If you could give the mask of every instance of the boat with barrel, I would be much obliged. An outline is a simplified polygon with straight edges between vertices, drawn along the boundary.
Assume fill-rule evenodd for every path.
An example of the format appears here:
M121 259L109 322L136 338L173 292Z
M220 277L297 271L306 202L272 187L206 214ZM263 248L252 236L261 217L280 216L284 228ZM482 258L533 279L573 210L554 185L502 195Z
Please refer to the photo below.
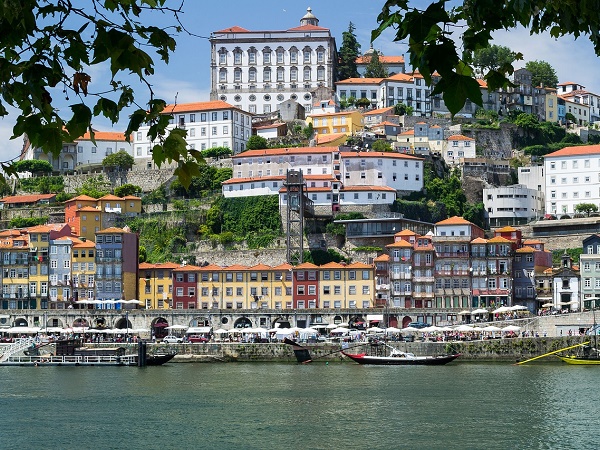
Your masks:
M369 352L353 353L343 349L341 353L355 362L359 364L367 365L444 365L451 362L460 357L460 353L451 354L418 356L412 353L399 350L383 342L374 342L367 345Z
M5 348L0 356L0 366L136 366L140 367L147 366L156 366L164 364L174 358L177 353L147 353L147 344L142 341L138 342L137 353L127 353L126 347L110 347L92 348L83 346L80 339L67 339L59 340L49 344L41 344L33 339L18 339L12 345Z
M572 353L557 354L556 356L564 362L571 365L600 365L600 351L598 347L597 337L600 330L600 326L596 323L595 308L592 308L593 316L593 326L588 330L586 334L591 337L589 338L583 343L575 347L576 351ZM587 299L589 302L591 299Z

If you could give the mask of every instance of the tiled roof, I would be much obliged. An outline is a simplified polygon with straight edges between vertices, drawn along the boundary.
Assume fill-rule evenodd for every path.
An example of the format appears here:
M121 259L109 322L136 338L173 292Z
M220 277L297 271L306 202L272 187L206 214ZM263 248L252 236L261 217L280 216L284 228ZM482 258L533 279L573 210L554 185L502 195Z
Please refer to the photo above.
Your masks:
M31 203L36 202L42 200L48 200L56 198L56 194L32 194L30 195L26 195L8 196L1 199L0 200L1 203L9 204L26 203Z
M523 245L534 245L543 244L543 242L539 240L533 239L527 239L523 241Z
M282 155L317 154L333 153L339 151L338 147L294 147L290 148L261 149L257 150L248 150L233 156L232 158L244 158L264 156L278 156Z
M415 156L409 155L403 153L393 152L372 152L374 151L367 152L361 151L359 152L341 152L340 155L342 159L347 158L385 158L403 159L420 160L424 159Z
M403 229L395 234L394 236L415 236L418 234L413 231L408 229Z
M344 133L333 133L329 134L318 134L316 137L317 144L320 144L332 142L343 137L347 137L348 136Z
M508 232L513 232L517 231L517 229L511 226L505 226L505 227L495 230L495 232L499 232L503 233Z
M170 262L160 263L153 263L141 262L138 267L140 270L161 269L174 269L180 267L180 265L175 263Z
M201 270L202 268L198 266L192 265L187 265L183 266L180 266L172 270L175 272L196 272Z
M228 109L232 109L236 108L230 104L220 100L215 100L213 101L199 102L189 103L185 103L174 105L168 105L167 104L162 113L167 114L185 112L207 111L216 110Z
M319 267L314 264L306 262L306 263L299 264L297 267L296 265L294 269L316 269Z
M246 29L239 26L233 26L231 27L214 32L214 33L218 34L225 33L243 33L248 32L250 31Z
M385 108L380 108L364 112L363 115L364 116L377 115L389 112L393 112L394 107L387 107Z
M120 233L127 233L124 229L115 227L111 227L104 229L97 232L95 233L97 234L101 234Z
M248 269L248 266L247 266L236 264L229 266L223 268L223 270L228 271L243 271Z
M386 262L390 260L390 256L387 254L383 254L375 258L374 259L375 262Z
M115 141L126 142L126 135L122 132L110 132L98 131L94 130L94 140L99 141ZM82 137L76 140L91 140L91 136L90 132L86 132Z
M275 270L281 270L283 271L292 269L294 267L290 264L288 263L285 263L278 265L273 268Z
M453 135L449 137L446 139L449 141L475 141L475 139L462 135Z
M583 146L578 146L566 147L560 150L551 153L546 155L545 158L583 155L600 154L600 145L587 145Z
M403 247L412 248L413 246L412 244L408 242L403 240L400 240L393 243L386 245L386 248Z
M346 267L352 269L371 269L374 267L371 265L359 262L355 262L347 265Z
M329 29L322 27L314 25L306 24L308 25L304 25L288 29L287 31L329 31Z
M414 136L414 129L411 129L398 134L398 136Z
M488 243L513 243L510 240L500 236L496 236L488 240Z
M486 239L482 238L477 238L473 240L472 239L471 244L486 244L488 241Z
M111 194L107 194L97 200L122 200L122 198Z
M527 246L520 248L516 250L516 253L534 253L536 250L534 248Z
M69 203L79 201L92 201L94 202L98 200L94 198L86 195L80 195L78 196L73 198L66 201L65 202L65 203Z
M398 73L388 77L388 80L399 81L408 82L412 82L414 78L410 75L402 73Z
M386 78L347 78L349 79L342 80L335 83L336 84L378 84L382 82Z
M461 217L457 216L454 216L436 223L435 225L473 225L472 223Z

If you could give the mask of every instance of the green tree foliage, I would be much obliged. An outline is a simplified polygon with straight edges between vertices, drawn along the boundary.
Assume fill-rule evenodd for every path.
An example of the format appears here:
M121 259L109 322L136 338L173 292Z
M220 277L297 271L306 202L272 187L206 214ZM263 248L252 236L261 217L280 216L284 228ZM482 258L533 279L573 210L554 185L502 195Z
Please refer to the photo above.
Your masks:
M463 218L475 224L482 228L486 228L485 210L483 202L480 202L476 204L469 204L465 205L463 214Z
M339 60L337 68L337 79L342 80L359 77L359 74L357 69L356 60L360 54L360 45L357 40L355 33L355 26L351 21L349 24L348 30L342 33L342 44L338 52Z
M254 135L249 137L248 142L247 140L246 150L253 150L264 149L268 148L268 141L264 137L256 135Z
M30 227L38 225L47 224L49 217L45 217L28 217L30 218L22 217L15 217L9 221L9 228L23 228Z
M139 263L146 262L147 260L147 251L145 247L144 246L140 246L138 256L139 254Z
M307 126L308 127L303 128L302 132L307 140L311 138L312 137L314 132L314 128L312 122L309 122Z
M16 172L29 172L35 175L48 174L52 173L53 169L51 163L47 161L43 160L22 160L14 163L13 167Z
M0 197L11 195L12 191L12 189L8 182L5 178L1 177L0 178Z
M509 30L519 26L527 27L532 35L548 32L555 38L563 35L588 36L593 43L596 55L600 55L600 42L597 31L600 27L600 19L597 2L560 2L541 0L529 0L500 2L488 0L466 0L458 3L445 0L422 2L403 0L386 0L378 19L379 27L372 32L372 42L389 27L395 30L395 41L408 43L409 62L412 67L423 75L427 85L431 85L435 71L440 77L431 95L441 94L451 113L456 114L463 108L467 99L482 107L482 95L474 76L472 61L473 53L479 49L488 48L493 41L493 32L499 30ZM509 64L497 69L487 70L483 75L490 91L509 86L508 76L513 73L514 68ZM522 55L515 52L515 60L522 60Z
M232 168L218 168L204 164L199 166L199 175L195 177L192 177L189 187L186 189L179 180L174 180L170 187L176 196L184 196L190 198L200 198L217 190L221 190L221 183L226 180L230 179L232 176Z
M517 55L507 47L493 44L487 47L478 49L474 51L472 62L473 67L476 69L478 74L484 74L491 70L498 70L504 67L510 66L515 60Z
M390 152L392 151L392 147L391 143L384 139L377 139L372 145L372 149L373 151L384 152Z
M552 251L552 262L553 266L560 266L562 257L565 252L572 258L573 262L579 261L580 257L583 252L583 248L579 247L580 248L575 248L555 250Z
M367 98L363 98L360 98L355 101L355 106L365 108L370 106L371 105L371 101Z
M118 170L130 170L134 163L134 158L130 154L123 150L112 154L105 157L102 162L103 166L109 168L114 168Z
M114 194L119 197L122 197L134 195L140 195L141 191L142 191L141 187L136 185L130 184L124 184L114 189Z
M157 218L132 218L127 220L127 224L133 232L139 233L140 237L140 257L144 256L146 262L154 263L174 261L174 254L185 254L187 251L187 244L186 233L194 230L190 229L197 227L197 223L189 223L187 216L183 220L176 223L169 222L165 219Z
M456 175L452 174L448 179L435 178L426 184L427 196L430 199L439 201L445 204L446 210L448 216L462 216L464 211L464 207L466 203L466 197L462 189L460 178Z
M550 87L555 88L558 83L558 77L555 70L548 62L544 61L528 61L524 67L532 74L532 86L537 87L542 85L545 87Z
M585 213L588 217L591 213L595 212L598 212L598 207L596 204L592 203L582 203L575 205L574 210L579 213Z
M399 103L394 106L394 112L395 114L400 116L409 115L409 116L413 114L414 108L403 103Z
M142 204L166 204L168 200L167 197L167 193L165 187L161 185L156 189L147 194L142 197Z
M40 177L19 179L19 188L25 192L45 194L54 193L59 193L64 192L64 180L62 176L57 176L55 177Z
M304 251L303 257L303 261L317 265L322 265L327 264L331 262L335 262L339 263L342 262L349 263L350 259L345 257L337 252L335 249L328 249L327 251L319 249L316 250Z
M397 199L392 208L393 211L402 213L407 218L431 223L435 223L445 219L448 217L445 206L443 203L424 199L415 201L401 199Z
M155 56L167 64L176 44L175 35L183 31L178 19L183 3L176 5L167 4L167 0L93 0L82 5L78 2L64 1L21 0L0 2L0 30L11 30L0 35L0 46L3 50L0 60L0 89L1 95L0 116L7 116L6 104L16 108L18 113L13 131L14 138L27 134L32 145L58 157L64 142L73 142L89 130L93 140L92 119L101 115L117 124L124 109L135 105L136 109L129 113L129 122L124 134L129 136L142 125L150 125L149 141L161 143L153 147L152 159L159 166L166 162L179 162L176 173L185 185L195 173L197 162L202 159L198 151L186 149L185 131L175 128L167 132L170 116L162 113L166 105L165 101L154 97L150 80L155 70ZM147 101L139 89L135 91L126 81L132 73L148 88ZM94 79L90 76L99 66L109 67L111 74L106 80ZM69 108L60 108L54 105L57 98L73 99ZM12 166L6 162L1 167L8 173L14 172ZM165 17L170 18L172 25L164 24Z
M281 218L279 212L278 196L261 196L259 197L233 198L219 197L212 205L206 216L206 225L213 234L219 234L225 232L231 232L239 238L253 238L252 234L261 235L280 235L282 229Z
M226 147L211 147L209 148L201 151L201 154L203 158L220 158L227 157L231 155L232 155L232 150L230 148Z
M109 181L105 179L103 175L93 176L86 179L82 184L80 188L75 189L77 195L86 195L97 199L101 197L110 193L111 189L111 185Z
M364 57L369 60L365 69L365 78L385 78L389 76L387 69L380 60L378 51L374 49L370 56Z

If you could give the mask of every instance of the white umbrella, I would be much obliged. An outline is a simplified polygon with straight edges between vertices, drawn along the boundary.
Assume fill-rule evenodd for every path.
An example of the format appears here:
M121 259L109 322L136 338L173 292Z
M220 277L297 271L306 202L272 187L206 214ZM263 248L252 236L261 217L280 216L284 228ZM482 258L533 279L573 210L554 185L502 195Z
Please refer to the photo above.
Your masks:
M512 308L505 306L503 306L491 311L496 314L496 313L500 313L507 312L512 310Z
M471 311L467 310L463 310L458 313L458 315L470 315L471 313Z
M260 333L263 334L268 332L269 331L265 328L261 327L258 327L254 329L255 334L256 333Z
M409 326L404 328L400 331L405 332L416 332L421 330L414 327Z
M372 327L367 330L368 333L377 333L384 332L387 330L374 326L376 327Z
M338 327L349 327L349 324L345 322L343 323L341 323L336 326Z
M390 334L399 333L403 330L400 329L395 327L389 327L385 329L385 332Z
M283 328L275 327L277 328L272 328L267 331L270 333L276 333L282 329Z
M123 301L123 303L134 304L140 304L141 302L140 300L134 299L130 299L132 300L127 300Z
M221 328L219 329L218 329L213 333L218 334L227 334L228 332L229 331Z
M503 332L515 332L520 330L521 328L518 326L514 325L510 325L503 328L502 329Z
M460 325L454 329L457 331L462 332L477 331L472 327L468 325L464 324L462 325Z
M546 303L542 305L543 308L552 307L555 305L552 303Z
M131 333L149 333L150 331L149 329L143 328L136 328L131 330Z
M422 332L427 332L425 333L434 332L440 331L440 327L434 326L428 326L430 327L426 327L419 330Z
M333 329L338 327L338 325L334 324L330 324L325 327L328 329Z
M516 305L509 308L514 311L519 310L527 310L528 308L526 306L522 305Z
M345 334L349 332L349 328L339 327L332 330L331 329L331 333L336 333Z
M48 327L43 330L44 331L48 333L59 333L63 330L62 329L61 327Z
M448 332L453 331L453 328L448 326L444 326L446 327L441 327L441 331Z
M499 327L492 325L493 326L489 326L482 329L482 331L491 332L501 331L502 329Z
M471 315L474 315L485 314L489 312L485 309L477 309L473 311L472 310Z

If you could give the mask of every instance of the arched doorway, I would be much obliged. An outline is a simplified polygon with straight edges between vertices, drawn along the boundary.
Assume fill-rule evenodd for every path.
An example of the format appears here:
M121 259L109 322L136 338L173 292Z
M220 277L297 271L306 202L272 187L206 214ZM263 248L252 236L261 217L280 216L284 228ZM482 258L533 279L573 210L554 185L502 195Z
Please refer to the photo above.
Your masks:
M366 326L366 322L362 316L351 316L348 323L350 327L356 329L360 330L364 330Z
M166 329L169 325L167 320L159 316L151 325L151 333L154 338L160 339L164 337L169 333Z
M388 318L388 326L391 327L398 327L398 317L394 315L389 315Z
M289 319L282 317L278 317L273 320L271 329L272 328L291 328L291 324L289 320Z
M73 323L73 327L88 327L88 323L87 319L83 318L80 317L80 318L75 319Z
M334 315L333 323L336 325L342 324L343 320L342 316L338 315L336 315L335 317Z
M131 321L127 318L119 318L116 323L115 328L120 329L126 330L130 330L133 328L132 325Z
M100 317L93 320L93 327L97 329L103 329L107 328L106 318Z
M24 318L19 318L15 320L13 326L16 327L27 327L28 325L28 323L26 319Z
M404 316L402 320L402 328L407 328L405 327L409 326L412 321L411 317L409 316Z
M202 317L196 317L191 320L190 325L192 327L206 327L211 326L211 322L209 318L204 316L200 316Z
M241 317L234 322L234 328L238 329L247 328L251 328L252 326L252 322L246 317Z

